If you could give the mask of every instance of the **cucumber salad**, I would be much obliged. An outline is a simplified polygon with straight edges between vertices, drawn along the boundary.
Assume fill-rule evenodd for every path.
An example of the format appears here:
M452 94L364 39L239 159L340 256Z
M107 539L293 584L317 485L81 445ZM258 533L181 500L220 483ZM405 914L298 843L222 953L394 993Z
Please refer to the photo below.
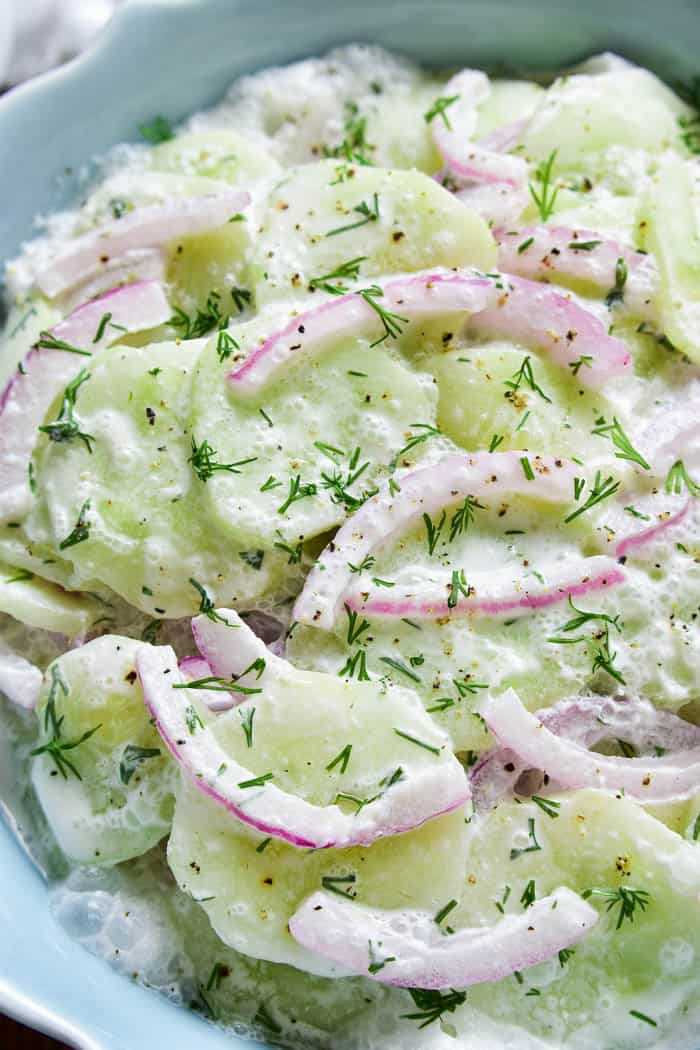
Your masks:
M474 68L440 75L360 44L236 81L221 104L179 126L145 113L139 143L119 146L78 178L76 209L40 218L35 236L6 270L8 316L0 349L0 660L3 808L48 880L54 915L78 940L121 972L226 1028L276 1045L357 1050L697 1048L700 1032L700 79L672 90L651 73L609 53L541 81L492 78Z

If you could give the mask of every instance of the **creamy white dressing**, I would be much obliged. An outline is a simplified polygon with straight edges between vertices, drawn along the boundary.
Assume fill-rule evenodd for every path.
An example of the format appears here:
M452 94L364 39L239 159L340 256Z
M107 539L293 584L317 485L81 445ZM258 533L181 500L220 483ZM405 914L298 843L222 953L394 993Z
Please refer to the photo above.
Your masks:
M0 357L2 385L40 333L87 296L140 274L138 258L49 304L33 292L34 276L79 235L129 210L238 185L253 197L244 221L171 246L162 259L170 302L191 318L215 305L211 330L225 317L237 346L221 356L216 331L197 342L175 325L135 338L87 363L95 374L76 400L78 415L97 445L94 453L74 441L37 446L37 504L26 519L0 531L0 558L41 575L43 561L66 558L63 580L98 593L76 610L24 579L24 605L0 584L2 650L45 668L68 644L48 629L174 641L179 657L193 651L185 616L197 608L193 577L218 604L261 609L291 629L285 653L296 666L336 676L361 649L366 672L417 693L466 765L491 744L477 710L480 690L514 687L531 711L582 692L629 692L698 721L700 553L696 502L676 528L628 555L623 584L576 599L576 606L622 620L603 637L587 624L581 644L552 643L574 613L565 602L508 620L469 615L424 622L373 619L359 646L345 612L331 631L290 625L290 605L311 565L358 499L453 451L497 448L577 457L590 493L596 469L620 486L567 529L561 513L519 497L487 500L470 526L446 541L455 506L447 506L443 535L429 551L422 520L376 549L366 575L373 594L446 585L456 567L486 588L493 573L522 587L545 566L610 552L618 540L675 512L700 482L699 352L685 345L686 358L664 343L660 309L679 300L674 277L693 256L694 243L667 245L654 324L643 325L576 279L561 291L627 342L635 367L591 392L530 345L470 338L460 316L412 324L388 350L359 339L297 361L248 405L232 403L225 372L283 324L331 295L308 284L353 257L366 256L359 280L368 286L395 272L463 265L493 272L498 263L485 222L505 207L492 192L449 196L428 179L442 167L426 116L447 82L377 48L355 46L239 80L214 109L192 116L177 138L154 148L119 145L102 164L102 180L76 210L42 218L42 231L7 268L14 301ZM277 868L245 835L227 844L227 815L191 818L181 794L174 881L162 846L131 848L163 799L103 800L119 783L103 755L100 782L61 781L46 754L32 762L43 811L16 793L29 780L33 717L3 709L3 739L14 775L1 781L2 797L49 877L54 913L79 942L121 971L237 1032L337 1050L467 1050L576 1050L697 1045L699 920L685 893L700 891L698 798L655 808L656 821L624 800L626 820L593 791L562 796L561 818L508 802L466 829L471 851L459 913L466 925L493 925L499 899L516 912L528 879L536 879L538 897L561 883L582 892L627 868L632 885L652 885L652 908L618 931L605 916L572 960L551 959L516 977L471 989L466 1001L423 1029L408 994L357 978L324 979L303 973L304 955L285 928L308 869L281 848ZM700 162L685 151L678 122L693 112L653 76L613 56L599 56L548 88L498 80L476 116L476 139L517 118L529 121L515 153L528 161L530 180L555 149L558 198L549 225L584 228L634 249L649 242L649 204L665 162L681 156L694 187L687 207L700 223ZM382 907L441 906L423 864L430 859L413 834L386 848L387 868L358 886ZM118 826L129 860L117 867L66 866L46 819L67 853L88 862L96 834ZM257 456L249 467L195 478L188 455L205 438L223 464ZM592 430L619 417L628 441L652 468L614 456L621 446ZM445 837L427 826L444 861L444 896L465 878ZM232 895L209 908L216 931L250 954L239 954L220 940L197 901L200 860L212 897ZM89 541L56 551L89 500ZM508 853L531 845L525 813L533 812L543 847L512 865ZM283 889L235 882L235 872L256 866ZM533 203L504 212L517 228L541 220ZM296 477L314 490L279 513ZM424 425L442 431L391 460ZM357 205L371 206L375 188L382 207L363 229ZM338 148L356 134L368 168ZM687 470L676 495L667 473L680 459ZM593 661L603 643L617 678ZM536 385L512 377L528 358ZM47 630L29 631L18 620L37 626L43 602ZM678 843L685 849L679 870L670 867ZM327 238L332 228L355 223L360 228ZM597 865L607 848L618 869ZM358 481L341 482L366 460ZM296 970L268 960L299 960ZM340 491L323 481L340 473ZM222 882L221 855L231 861Z

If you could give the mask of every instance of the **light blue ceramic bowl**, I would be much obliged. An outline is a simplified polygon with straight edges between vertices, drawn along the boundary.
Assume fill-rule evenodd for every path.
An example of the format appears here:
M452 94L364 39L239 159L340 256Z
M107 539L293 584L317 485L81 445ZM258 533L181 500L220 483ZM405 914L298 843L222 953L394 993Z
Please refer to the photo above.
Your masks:
M95 47L85 57L6 96L0 103L0 263L15 254L22 240L30 236L34 216L65 203L76 190L75 170L116 142L136 137L137 125L152 114L163 113L175 120L215 101L234 77L261 67L321 52L333 45L354 40L377 42L436 66L475 64L497 69L541 70L569 64L595 51L614 49L640 61L672 81L700 73L697 51L700 35L699 0L560 0L353 0L345 5L324 0L130 0ZM8 830L0 825L0 1009L83 1050L213 1050L217 1047L261 1046L220 1032L212 1026L122 979L71 941L49 915L45 885Z

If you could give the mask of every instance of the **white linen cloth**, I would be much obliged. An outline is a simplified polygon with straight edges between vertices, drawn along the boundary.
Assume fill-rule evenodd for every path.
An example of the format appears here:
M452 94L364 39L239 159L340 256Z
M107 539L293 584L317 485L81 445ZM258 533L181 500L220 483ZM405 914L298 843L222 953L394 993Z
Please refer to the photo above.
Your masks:
M0 87L11 86L61 63L79 53L103 26L121 0L0 0Z

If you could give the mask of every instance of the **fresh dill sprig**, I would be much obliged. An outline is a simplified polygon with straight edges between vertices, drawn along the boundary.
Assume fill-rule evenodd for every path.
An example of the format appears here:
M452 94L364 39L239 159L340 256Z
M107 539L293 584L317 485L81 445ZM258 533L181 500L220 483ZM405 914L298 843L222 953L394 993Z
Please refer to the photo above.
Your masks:
M682 460L677 460L670 469L666 478L665 485L666 492L670 494L680 495L685 487L691 497L695 498L700 495L700 486L689 476Z
M557 151L553 150L547 159L538 165L535 172L535 179L540 185L539 191L532 183L529 183L529 191L532 199L539 212L542 223L546 223L553 213L559 189L558 185L554 184L552 174Z
M575 615L561 626L555 629L555 635L546 639L551 643L570 644L585 640L584 638L568 639L561 639L557 637L560 633L571 633L578 630L588 622L601 622L611 625L620 633L619 614L613 617L605 613L580 610L575 605L569 594L568 601L569 606Z
M220 293L216 291L210 291L204 309L199 308L192 319L180 307L176 307L173 315L168 322L172 328L181 330L180 338L187 340L203 337L215 328L225 329L228 323L228 316L222 315L220 307Z
M309 281L309 289L319 289L335 296L345 294L349 288L342 282L346 281L357 281L361 263L365 261L367 257L361 256L339 265L333 270L320 276L313 278Z
M597 670L604 670L621 684L625 686L626 682L622 674L614 665L615 660L617 655L617 651L611 649L609 631L609 625L606 624L597 644L592 646L594 659L593 658L592 674L595 674Z
M591 434L598 436L609 437L616 449L615 457L636 463L646 470L650 470L650 465L638 451L634 448L622 427L617 417L613 417L613 422L608 424L603 416L595 420L596 425Z
M198 593L200 597L199 613L205 615L213 621L222 623L231 626L230 622L216 612L214 603L205 588L197 581L193 578L189 578L189 582L195 589Z
M528 818L528 834L529 846L522 848L512 848L510 851L510 861L514 860L524 854L541 850L541 846L536 838L535 823L534 818Z
M600 502L616 493L620 486L620 482L615 480L610 476L604 480L602 479L601 472L597 471L588 497L584 503L573 511L564 519L565 523L569 523L574 520ZM585 485L579 490L579 497L582 492Z
M44 730L51 733L50 739L30 752L31 756L47 754L64 780L68 779L69 772L81 781L81 774L66 753L81 745L101 728L101 723L86 731L77 739L67 740L62 737L62 727L66 715L57 716L56 705L59 688L64 696L68 696L69 689L62 677L58 666L54 663L51 667L51 684L44 714Z
M447 97L443 96L436 98L432 105L424 114L424 119L426 123L430 124L436 117L440 117L448 130L452 130L452 128L446 111L460 98L460 94Z
M119 770L120 779L123 784L127 785L142 762L152 758L159 757L162 753L160 748L146 748L130 744L125 747L120 761Z
M39 431L46 433L51 441L61 443L77 438L84 443L89 453L92 453L92 443L96 438L82 431L74 413L78 390L89 379L91 375L84 367L65 388L58 417L55 421L38 427Z
M174 131L171 123L169 119L161 115L157 115L150 121L139 125L139 131L143 139L153 145L171 140L174 136Z
M216 472L221 471L240 474L240 467L256 460L258 457L251 457L243 460L225 464L216 462L215 457L219 454L212 447L206 439L198 445L193 435L191 441L191 454L187 462L191 464L194 472L201 482L207 482Z
M453 1013L466 1002L466 992L452 989L446 991L412 988L407 988L409 993L417 1009L415 1012L401 1015L402 1018L423 1022L419 1026L420 1030L437 1021L441 1020L444 1013Z
M343 748L331 761L325 768L330 773L337 765L341 766L339 772L343 775L346 771L350 760L352 749L352 744L346 744Z
M628 269L627 264L624 258L621 257L616 260L615 275L615 284L608 292L605 298L606 306L610 308L614 305L624 301L624 292L628 276Z
M393 472L396 468L401 457L419 445L433 437L442 436L442 432L436 427L429 424L419 423L410 423L411 429L421 431L420 433L411 435L406 443L395 455L390 462L389 466L389 470Z
M241 721L241 727L245 736L247 747L252 749L253 745L254 728L253 725L254 718L256 711L256 707L252 707L244 713L239 709L238 713Z
M632 888L628 886L621 886L615 889L606 887L587 889L580 894L585 900L597 895L607 901L606 912L612 912L618 908L616 930L620 929L626 919L631 925L635 920L638 908L641 913L645 912L650 900L650 893L644 890Z
M352 212L359 213L362 217L359 221L336 228L326 233L326 237L337 235L363 226L369 223L378 221L380 217L379 201L378 194L374 192L371 205L363 200L356 206L352 208Z
M90 508L91 502L88 498L84 503L81 508L75 525L72 531L59 544L59 549L64 550L85 541L89 538L90 523L87 519L87 514Z
M292 504L302 499L316 495L317 491L317 487L315 483L302 483L300 474L289 479L289 491L286 499L277 509L278 514L284 514Z
M40 349L50 349L59 350L85 356L92 356L91 351L79 348L55 336L49 331L41 331L35 346Z
M384 333L381 337L369 345L372 347L377 346L389 339L396 339L403 331L402 325L408 323L409 319L385 309L377 300L384 295L383 289L376 284L366 288L358 290L356 294L360 296L375 312L383 325Z
M345 664L338 673L338 677L355 678L359 681L370 681L370 677L367 671L366 662L366 653L363 649L359 649L353 654L348 656Z
M449 590L447 601L447 605L449 609L454 609L457 605L461 594L464 598L469 598L471 591L471 587L466 581L464 569L452 571L452 575L451 582L448 586Z
M426 529L429 556L433 556L437 545L441 537L442 530L446 522L446 511L443 510L437 526L432 520L429 514L425 513L421 516Z
M345 602L344 608L348 618L348 624L346 641L348 645L352 645L359 640L364 633L370 628L370 624L366 619L359 620L359 614L351 609L349 605Z
M510 389L513 393L517 393L521 385L525 383L530 389L538 394L548 403L551 403L551 398L546 395L535 379L531 362L531 358L528 354L523 360L519 368L509 380L504 381L504 385Z
M463 503L455 512L450 520L449 533L449 541L453 542L457 536L467 532L470 525L473 523L475 510L485 508L474 497L467 495Z
M368 167L372 163L367 153L376 148L368 142L366 137L367 129L367 118L360 113L358 105L353 101L345 101L344 138L340 144L331 148L324 146L323 153L326 158L342 158L348 163L355 163Z

